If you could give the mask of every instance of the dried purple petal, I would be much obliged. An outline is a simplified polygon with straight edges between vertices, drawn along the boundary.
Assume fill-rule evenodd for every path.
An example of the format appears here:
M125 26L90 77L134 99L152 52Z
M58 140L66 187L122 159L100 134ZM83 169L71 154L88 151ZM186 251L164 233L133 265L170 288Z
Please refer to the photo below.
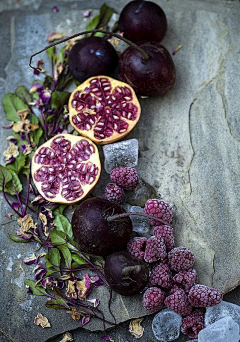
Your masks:
M59 12L59 10L58 6L53 6L52 9L53 13L55 13Z
M86 325L90 320L90 316L86 316L88 315L84 316L83 316L81 324L82 324L82 326Z
M85 18L89 17L93 10L91 9L87 9L89 10L84 11L82 14L84 18Z
M13 213L9 213L5 215L6 218L11 219L13 215L14 217L14 214Z
M17 159L13 157L12 157L6 161L6 164L8 164L12 163Z
M30 287L28 285L27 287L27 294L32 295L33 293Z
M101 338L106 341L112 341L111 337L108 335L102 335Z
M15 144L17 144L18 140L17 138L13 136L9 136L8 138L7 136L7 140Z
M100 303L100 300L96 298L92 299L89 299L86 301L94 305L93 306L93 307L97 307Z
M180 44L177 48L173 50L172 55L175 55L183 46L183 44Z
M36 69L33 69L34 76L35 75L39 75L40 73L40 71Z
M37 258L35 254L33 253L31 257L25 257L23 260L23 261L26 265L30 265L35 263Z
M14 122L13 121L9 124L4 126L1 126L5 129L9 129L13 127Z
M26 140L26 134L22 132L20 132L20 136L21 140Z
M45 275L47 272L45 269L42 268L38 270L35 274L34 279L38 281L42 279Z
M63 289L65 286L65 282L63 281L57 281L57 285L56 285L59 289Z
M51 96L51 91L47 88L45 89L43 89L39 94L40 100L41 98L42 103L46 103L50 100Z
M26 152L27 146L28 145L24 144L20 146L20 148L23 154L24 154L25 150Z

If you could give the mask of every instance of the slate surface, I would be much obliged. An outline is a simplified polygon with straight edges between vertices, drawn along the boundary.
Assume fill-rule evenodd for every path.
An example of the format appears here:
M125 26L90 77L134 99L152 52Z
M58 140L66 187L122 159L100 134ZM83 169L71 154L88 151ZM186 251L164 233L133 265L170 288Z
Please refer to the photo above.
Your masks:
M239 116L239 71L240 53L238 16L239 12L239 1L200 1L157 1L165 10L169 25L168 32L162 43L171 51L181 43L183 47L174 58L177 71L177 80L174 89L161 99L141 99L142 110L143 114L139 123L127 138L138 138L140 146L138 170L141 176L153 186L163 198L171 201L177 209L174 222L177 245L183 245L192 249L196 256L196 266L202 283L215 286L227 292L238 285L240 281L239 214L239 189L238 174L240 133ZM88 1L87 4L81 1L39 1L23 0L19 2L12 1L0 1L0 43L2 47L0 66L0 90L1 96L22 84L29 86L34 78L32 71L27 67L29 55L46 45L46 39L49 33L53 31L69 34L80 31L86 24L79 13L80 9L99 8L104 1ZM79 323L74 322L70 316L60 311L56 313L44 307L42 298L26 296L23 284L25 277L31 277L31 269L22 265L21 259L36 250L36 246L14 244L9 239L7 234L14 229L14 224L1 226L1 295L0 341L4 342L12 339L18 342L28 341L41 342L65 331L79 327ZM140 307L131 306L129 301L125 313L122 305L118 311L119 321L145 314ZM101 335L79 329L73 334L76 341L99 341ZM127 330L128 322L110 334L116 342L133 340ZM52 323L52 329L41 329L32 323L38 311L45 314ZM151 316L144 319L145 333L142 340L149 342L155 341L151 331ZM2 201L0 209L2 224L8 221L4 216L9 210ZM9 133L5 130L1 130L1 148L3 152L7 145L4 139ZM107 1L107 3L118 9L128 1ZM239 288L228 299L237 303ZM52 13L51 8L58 4L60 12ZM94 324L85 328L100 329ZM177 341L187 341L184 336ZM59 337L51 341L60 341ZM0 109L2 118L4 110Z

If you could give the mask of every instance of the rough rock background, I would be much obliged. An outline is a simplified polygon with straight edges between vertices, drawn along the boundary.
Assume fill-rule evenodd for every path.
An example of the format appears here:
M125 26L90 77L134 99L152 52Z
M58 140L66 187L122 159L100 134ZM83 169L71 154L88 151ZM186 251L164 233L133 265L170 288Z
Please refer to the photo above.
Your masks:
M202 283L216 287L227 293L240 284L240 241L239 236L240 214L238 209L240 204L239 189L240 128L239 117L240 112L239 99L240 44L239 23L240 5L238 1L156 0L162 7L166 13L169 25L167 33L162 43L170 52L180 44L184 46L174 57L177 73L176 85L171 92L162 98L140 99L143 113L140 121L127 138L138 138L140 146L138 172L148 182L155 187L161 197L172 202L176 208L174 227L177 245L184 245L193 250L196 256L196 266ZM98 9L104 1L51 1L35 0L6 1L0 0L0 42L1 46L0 75L0 98L22 84L29 86L35 77L28 66L29 55L46 45L47 35L53 31L68 34L78 32L87 25L82 19L81 10L91 8ZM1 209L1 298L0 341L35 342L50 341L60 341L60 337L52 338L65 331L77 328L81 325L63 312L46 309L42 298L27 296L24 287L24 279L31 276L31 269L22 264L22 258L31 255L37 248L28 244L15 244L9 240L7 233L14 230L14 224L8 224L5 215L9 210L2 200ZM145 315L138 299L134 300L118 297L115 305L119 322ZM128 322L108 334L118 342L134 341L128 331ZM82 329L77 329L74 333L75 341L100 341L102 333L91 333ZM52 329L43 329L34 325L33 320L38 312L45 314L52 324ZM144 319L145 334L142 340L148 342L155 341L151 331L151 316ZM119 11L128 1L109 0L105 2ZM224 298L239 304L239 288ZM7 131L2 129L1 150L5 150ZM85 327L94 330L101 328L94 323ZM51 8L56 5L61 9L58 13L53 13ZM1 116L5 124L4 112L0 108ZM178 341L185 341L189 339L182 336Z

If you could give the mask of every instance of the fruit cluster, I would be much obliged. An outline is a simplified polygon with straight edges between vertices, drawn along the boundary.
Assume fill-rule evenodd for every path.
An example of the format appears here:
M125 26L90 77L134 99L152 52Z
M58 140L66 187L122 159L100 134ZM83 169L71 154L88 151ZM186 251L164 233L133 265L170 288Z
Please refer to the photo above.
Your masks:
M138 258L148 263L151 268L147 290L143 293L143 305L146 310L153 312L159 311L165 306L184 317L182 322L181 331L186 334L191 338L196 338L200 330L204 329L204 312L197 308L203 308L215 305L221 302L222 298L222 294L219 290L203 285L197 284L197 273L193 266L195 260L194 255L188 248L181 246L176 248L174 242L173 228L169 225L159 225L159 222L151 220L151 223L154 227L153 234L150 238L140 237L135 237L128 243L127 248L128 252ZM172 207L167 203L158 199L148 200L145 206L145 212L159 218L163 219L170 224L172 220Z
M106 199L113 202L118 203L122 203L125 197L124 189L125 190L134 190L137 186L139 182L139 178L137 174L137 172L135 168L127 167L119 167L117 168L116 168L111 171L110 178L113 183L108 183L105 190L104 197Z

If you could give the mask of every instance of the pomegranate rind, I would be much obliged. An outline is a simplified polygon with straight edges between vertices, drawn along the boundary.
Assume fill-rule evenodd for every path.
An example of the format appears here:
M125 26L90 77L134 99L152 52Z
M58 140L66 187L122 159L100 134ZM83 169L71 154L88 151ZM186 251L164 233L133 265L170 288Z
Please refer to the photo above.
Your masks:
M76 88L72 93L69 100L69 119L71 124L76 131L98 144L108 144L116 141L127 135L135 126L140 118L141 108L134 90L129 84L119 81L107 76L102 75L92 77L87 80ZM102 126L106 127L104 133L97 131ZM94 87L94 82L99 85L99 88ZM84 130L78 126L85 126ZM121 91L126 92L124 97ZM102 123L106 118L107 122ZM80 114L84 119L80 119ZM76 119L81 121L76 123Z
M97 147L92 141L84 137L76 136L69 134L58 134L43 144L36 150L32 159L31 168L31 172L34 183L38 191L46 200L50 202L66 204L79 202L81 200L94 188L98 181L100 177L101 169L101 165L100 161L99 154ZM94 164L98 170L94 180L91 184L83 184L79 177L77 180L80 184L83 191L83 194L73 200L68 200L61 195L63 188L63 184L61 181L60 184L58 193L53 197L55 198L48 197L41 187L42 187L43 182L39 181L35 179L36 174L39 169L44 166L48 167L55 164L44 163L40 163L36 162L36 157L39 153L42 148L49 148L54 151L51 147L52 142L58 137L62 137L71 143L71 148L70 150L74 147L76 143L83 141L87 142L91 145L95 152L91 154L87 160L78 160L77 163L82 164L87 164L88 166ZM59 169L63 165L68 165L68 163L64 164L59 162Z

